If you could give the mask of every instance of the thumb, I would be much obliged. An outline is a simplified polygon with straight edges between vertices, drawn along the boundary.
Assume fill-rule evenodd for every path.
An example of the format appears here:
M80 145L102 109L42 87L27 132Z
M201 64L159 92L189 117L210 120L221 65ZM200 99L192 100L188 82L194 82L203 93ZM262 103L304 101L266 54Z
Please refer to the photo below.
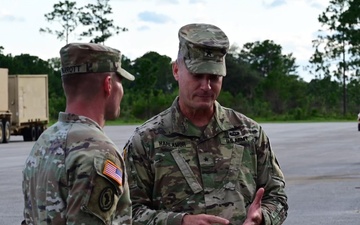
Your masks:
M256 193L255 199L254 199L253 203L257 204L261 204L261 200L264 194L264 190L265 192L264 188L259 188L257 192Z

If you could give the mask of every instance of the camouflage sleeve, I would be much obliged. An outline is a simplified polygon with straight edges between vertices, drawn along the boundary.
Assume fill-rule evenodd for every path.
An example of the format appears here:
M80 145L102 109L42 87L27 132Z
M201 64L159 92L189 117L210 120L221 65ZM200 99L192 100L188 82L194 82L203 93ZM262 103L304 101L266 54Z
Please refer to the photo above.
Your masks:
M162 225L166 224L177 225L181 225L183 216L186 214L161 210L152 205L153 200L151 196L154 188L154 176L151 159L149 146L145 146L138 134L135 134L127 143L124 148L125 154L125 162L129 176L129 184L133 210L133 224L147 224Z
M120 224L124 225L127 224L131 225L132 223L132 210L130 196L130 192L127 180L127 176L124 180L123 191L124 189L123 193L120 198L118 203L116 216L115 217L113 221L113 224ZM124 172L124 176L126 176L126 172Z
M114 219L122 219L116 217L119 209L119 199L123 194L125 181L123 172L124 172L123 164L119 158L111 154L103 154L96 150L92 150L88 149L88 151L79 151L74 153L68 157L68 165L73 165L68 169L69 185L70 189L66 200L68 209L66 213L67 223L72 224L105 224L107 225L112 223ZM120 224L130 224L130 222L123 222ZM124 198L120 201L124 202Z
M262 201L262 208L264 219L264 224L279 225L283 223L287 216L288 205L287 202L287 197L284 190L285 188L285 181L284 177L274 153L271 149L270 142L264 131L260 127L259 138L257 144L258 163L257 178L257 183L259 187L264 187L265 191Z

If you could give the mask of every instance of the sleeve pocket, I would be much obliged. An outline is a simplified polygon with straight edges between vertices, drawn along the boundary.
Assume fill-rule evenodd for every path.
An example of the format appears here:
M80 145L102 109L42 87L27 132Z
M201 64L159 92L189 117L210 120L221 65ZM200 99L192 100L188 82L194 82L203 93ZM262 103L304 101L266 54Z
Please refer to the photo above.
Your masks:
M94 164L95 170L93 174L91 185L92 185L91 192L89 192L90 197L89 195L86 199L88 200L83 204L82 210L97 217L102 220L106 224L110 224L115 213L119 199L123 192L123 186L119 185L116 181L104 174L104 168L106 164L106 159L98 157L94 159Z

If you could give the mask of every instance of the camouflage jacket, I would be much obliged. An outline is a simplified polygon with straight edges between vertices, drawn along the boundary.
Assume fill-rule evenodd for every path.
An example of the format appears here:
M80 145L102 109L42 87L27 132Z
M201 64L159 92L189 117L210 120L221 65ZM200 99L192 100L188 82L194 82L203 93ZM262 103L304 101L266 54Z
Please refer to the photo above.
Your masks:
M131 204L124 162L117 147L105 134L100 126L89 118L72 114L60 113L58 122L51 126L41 135L34 145L26 161L23 174L24 214L25 224L41 225L54 224L92 225L97 224L131 224Z
M216 111L215 115L203 131L196 127L180 113L177 98L171 107L158 115L152 118L136 129L124 148L125 160L129 177L129 183L133 209L133 224L151 224L176 225L181 224L182 218L185 214L208 214L220 216L229 220L233 224L242 224L246 217L247 210L252 202L259 187L265 187L265 192L262 201L264 224L269 225L281 225L287 216L287 197L284 191L285 181L274 153L271 149L268 137L257 123L234 110L223 107L217 102L215 103Z

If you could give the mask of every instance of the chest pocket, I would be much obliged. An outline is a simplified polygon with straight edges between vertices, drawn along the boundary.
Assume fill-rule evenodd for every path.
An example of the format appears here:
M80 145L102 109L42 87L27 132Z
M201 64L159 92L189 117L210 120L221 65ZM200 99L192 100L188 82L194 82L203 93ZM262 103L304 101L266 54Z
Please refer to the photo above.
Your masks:
M225 177L218 178L224 180L231 182L236 182L248 180L256 180L256 174L257 168L256 163L257 163L254 144L252 142L244 141L238 141L234 143L229 143L225 141L222 141L220 147L222 153L224 158L224 162L223 168L228 170Z
M153 201L158 203L158 209L164 209L174 211L186 211L189 207L188 201L197 193L201 192L202 188L199 181L199 169L196 163L194 151L193 147L189 144L183 144L185 145L175 147L171 146L160 146L155 148L154 163L154 189L157 190L153 197Z
M191 189L195 194L201 192L203 189L200 184L197 180L195 175L188 164L185 160L180 154L177 150L173 150L171 153L175 161L183 175L186 180L186 181Z

